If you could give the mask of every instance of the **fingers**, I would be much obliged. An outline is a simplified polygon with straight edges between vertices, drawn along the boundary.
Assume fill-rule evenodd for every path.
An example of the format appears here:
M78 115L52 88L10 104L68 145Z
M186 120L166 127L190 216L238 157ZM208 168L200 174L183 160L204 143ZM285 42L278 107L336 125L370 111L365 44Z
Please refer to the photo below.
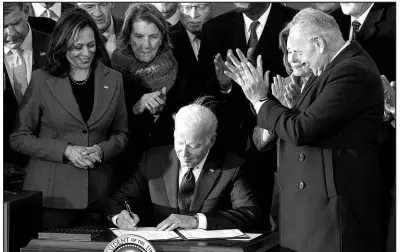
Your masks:
M247 58L242 52L240 49L236 49L236 53L237 53L241 62L246 64L248 63L248 59Z
M271 88L272 94L278 99L279 99L278 96L278 89L276 81L276 77L273 77L273 82Z
M293 103L292 103L290 98L289 100L287 93L285 93L284 96L286 102L288 106L288 108L292 109L291 108L293 107Z
M124 210L123 209L119 215L118 214L117 223L118 227L122 228L120 229L131 230L135 230L136 228L137 223L139 222L139 218L136 214L132 213L133 216L130 215L128 211Z
M262 63L263 65L262 57L260 54L257 58L257 70L261 77L263 74L263 67Z
M156 226L157 230L160 231L172 230L178 227L179 227L179 223L177 219L175 217L174 219L174 215L171 215Z
M229 49L227 55L227 57L231 60L232 64L236 67L239 67L240 66L240 62L234 55L231 49Z
M267 89L268 91L269 87L269 75L270 71L268 70L267 70L264 75L264 82Z
M396 87L396 82L394 81L393 80L390 84L394 90Z
M253 55L254 49L251 47L250 47L247 52L247 59L251 59Z

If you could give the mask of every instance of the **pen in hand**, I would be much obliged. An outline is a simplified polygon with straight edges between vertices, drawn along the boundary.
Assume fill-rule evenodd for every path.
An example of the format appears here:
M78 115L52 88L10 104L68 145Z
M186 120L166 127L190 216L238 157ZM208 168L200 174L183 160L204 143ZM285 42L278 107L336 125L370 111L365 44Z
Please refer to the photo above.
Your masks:
M134 219L134 215L133 212L132 212L130 207L128 203L126 202L128 201L125 201L125 205L126 209L128 212L131 218ZM137 227L135 226L134 225L133 230L137 230Z

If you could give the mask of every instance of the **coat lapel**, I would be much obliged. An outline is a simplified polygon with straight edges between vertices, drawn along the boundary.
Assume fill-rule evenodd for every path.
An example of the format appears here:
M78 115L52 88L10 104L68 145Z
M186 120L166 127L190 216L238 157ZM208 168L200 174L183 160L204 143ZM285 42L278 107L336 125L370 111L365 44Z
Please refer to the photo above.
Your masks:
M110 70L101 63L99 61L95 70L94 81L95 89L93 109L90 117L87 123L88 127L96 123L103 115L109 107L110 102L111 102L114 95L116 89L116 85L115 80L111 80L107 78L107 76Z
M199 177L196 183L196 187L190 207L190 212L195 213L199 211L204 201L207 197L212 189L218 181L221 173L221 169L218 169L218 163L216 159L211 155L216 154L210 152L209 156L206 161L201 172Z
M357 36L357 41L362 42L367 40L377 32L378 32L377 24L381 20L383 12L383 8L379 8L379 5L375 5L377 4L375 3L367 17L358 35Z
M228 25L225 32L226 32L226 41L230 41L229 44L228 49L232 49L232 50L236 55L236 49L239 48L243 53L246 47L246 39L244 29L244 22L243 17L241 12L236 12L233 16L233 17L230 21L230 26ZM221 53L221 55L225 60L227 51Z
M166 193L168 197L170 205L171 208L176 209L178 208L177 200L178 190L178 174L180 166L178 158L174 149L172 149L169 154L169 160L163 163L163 165L162 169L166 171L164 176L164 180L166 189ZM167 165L170 167L163 167Z
M54 96L65 109L74 117L79 121L85 124L85 123L80 112L78 105L74 96L73 93L68 77L61 78L55 77L46 80L46 82L51 92Z

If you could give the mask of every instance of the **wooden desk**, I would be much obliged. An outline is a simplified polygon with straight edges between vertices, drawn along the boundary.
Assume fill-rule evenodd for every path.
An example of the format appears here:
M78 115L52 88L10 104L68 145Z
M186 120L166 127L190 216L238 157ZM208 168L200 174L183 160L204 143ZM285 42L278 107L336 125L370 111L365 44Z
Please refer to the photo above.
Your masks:
M276 232L271 234L265 234L251 241L234 241L224 240L202 241L174 241L160 242L152 241L151 243L157 252L169 251L170 252L181 252L186 251L195 252L193 251L211 252L230 251L228 252L242 251L246 252L248 251L263 252L267 251L282 252L286 251L270 250L277 247L279 243L279 236ZM114 240L114 237L109 230L94 238L92 242L57 241L50 240L32 239L28 245L20 250L22 252L52 252L50 251L69 252L94 252L103 251L110 241Z

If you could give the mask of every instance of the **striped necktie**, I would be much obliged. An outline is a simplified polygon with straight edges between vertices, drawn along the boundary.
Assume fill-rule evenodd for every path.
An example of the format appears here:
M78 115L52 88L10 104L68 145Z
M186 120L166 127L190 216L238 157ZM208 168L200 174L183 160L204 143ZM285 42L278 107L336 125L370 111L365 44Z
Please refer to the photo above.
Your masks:
M246 53L249 48L253 48L254 51L256 46L257 45L258 41L256 30L258 26L261 23L258 21L253 21L250 26L250 36L248 41Z
M22 100L24 94L28 86L27 75L27 70L24 57L22 56L23 50L20 48L13 52L14 56L14 59L12 67L13 78L14 86L14 90L15 94L18 104L20 104Z
M361 23L356 20L355 19L352 23L353 30L352 35L352 40L356 40L356 37L359 32L361 25Z
M195 178L193 172L194 167L190 168L188 168L188 170L185 174L180 185L178 195L178 205L180 214L184 215L188 215L189 214L190 204L191 204L195 188Z

